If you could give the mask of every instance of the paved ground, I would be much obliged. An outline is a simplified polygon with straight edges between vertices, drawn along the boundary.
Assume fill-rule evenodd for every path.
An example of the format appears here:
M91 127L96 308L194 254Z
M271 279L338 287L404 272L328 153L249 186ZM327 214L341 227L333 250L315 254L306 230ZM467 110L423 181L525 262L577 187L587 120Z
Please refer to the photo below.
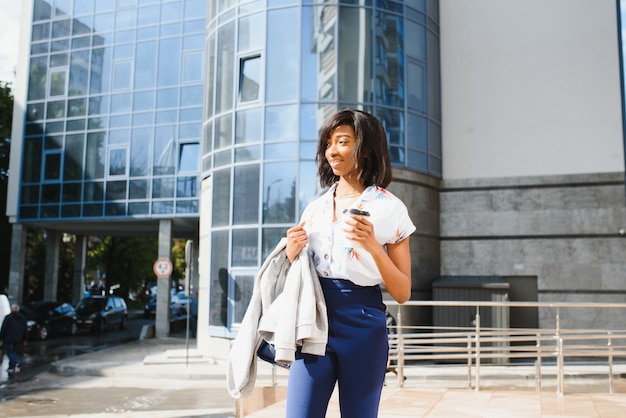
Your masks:
M225 391L225 361L202 357L192 348L187 348L185 341L177 338L139 341L108 349L54 362L52 374L44 374L35 382L25 382L19 396L10 397L11 386L1 389L9 394L0 406L0 417L36 417L190 417L235 418L236 403ZM626 375L626 364L614 367L614 393L610 393L606 367L567 366L564 394L558 396L553 366L543 367L541 386L538 391L533 367L485 366L481 368L480 391L468 387L467 368L445 365L408 368L404 387L399 387L395 374L389 373L381 404L379 418L420 417L498 417L626 417L626 385L620 377ZM260 361L257 387L284 387L288 373L281 369L273 370ZM284 401L280 401L246 416L250 418L276 418L284 416ZM329 407L327 418L340 417L335 395ZM476 385L475 376L471 376L471 384Z

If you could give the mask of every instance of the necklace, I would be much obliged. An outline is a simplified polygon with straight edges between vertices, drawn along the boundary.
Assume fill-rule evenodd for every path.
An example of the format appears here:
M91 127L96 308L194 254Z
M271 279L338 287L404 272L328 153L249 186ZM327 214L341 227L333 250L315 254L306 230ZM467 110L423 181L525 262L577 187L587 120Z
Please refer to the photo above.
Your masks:
M354 197L361 195L361 192L351 192L353 193L349 193L341 194L335 193L335 197L339 199Z

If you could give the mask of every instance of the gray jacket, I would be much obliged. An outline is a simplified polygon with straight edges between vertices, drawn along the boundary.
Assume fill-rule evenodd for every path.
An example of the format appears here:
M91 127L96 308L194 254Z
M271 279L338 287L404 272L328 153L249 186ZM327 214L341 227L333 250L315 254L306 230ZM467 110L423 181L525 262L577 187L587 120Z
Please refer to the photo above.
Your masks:
M290 263L286 255L286 238L283 238L266 259L255 279L252 296L241 323L237 336L232 344L228 360L227 383L229 393L235 398L248 395L254 387L256 376L256 351L263 339L274 344L276 351L276 360L285 363L294 362L296 349L299 345L304 353L324 356L328 334L328 322L325 302L318 276L306 248L302 250L294 262Z

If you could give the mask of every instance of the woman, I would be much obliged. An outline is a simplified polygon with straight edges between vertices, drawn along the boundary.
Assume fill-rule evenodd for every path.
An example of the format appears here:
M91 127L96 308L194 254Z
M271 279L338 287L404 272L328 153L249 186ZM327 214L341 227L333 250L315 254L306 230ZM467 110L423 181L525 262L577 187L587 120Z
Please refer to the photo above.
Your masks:
M342 418L376 418L387 364L388 350L385 310L379 285L383 283L391 296L401 304L409 299L411 291L409 236L415 229L402 202L385 189L393 177L384 129L379 120L369 113L355 110L343 110L332 116L321 129L316 158L321 185L330 189L306 207L299 224L287 231L287 256L292 263L306 244L321 281L328 312L329 332L326 355L322 357L297 352L289 374L287 405L287 418L325 418L329 399L337 382ZM358 209L361 214L351 215L349 209Z

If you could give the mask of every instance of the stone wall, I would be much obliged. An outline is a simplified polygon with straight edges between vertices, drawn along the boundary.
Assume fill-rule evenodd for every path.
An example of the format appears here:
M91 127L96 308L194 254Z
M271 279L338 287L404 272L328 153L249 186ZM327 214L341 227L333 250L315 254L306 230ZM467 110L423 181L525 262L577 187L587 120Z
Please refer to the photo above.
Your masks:
M626 302L626 238L618 234L619 229L626 227L624 172L582 175L491 179L453 180L443 181L440 195L441 225L441 275L473 275L536 276L538 300L542 302ZM569 314L564 311L560 314L562 327L623 327L623 316L608 312L596 312L592 315ZM539 313L539 326L554 326L555 311L543 308Z
M439 193L440 181L429 176L405 170L395 169L394 178L388 189L403 201L407 207L411 218L417 229L410 238L410 242L412 265L412 300L432 300L432 282L440 273L440 249L439 240L440 230L439 207ZM431 309L412 309L403 311L407 313L403 317L406 323L431 325L432 321L432 314ZM385 298L390 298L386 293ZM392 315L395 313L390 309Z

